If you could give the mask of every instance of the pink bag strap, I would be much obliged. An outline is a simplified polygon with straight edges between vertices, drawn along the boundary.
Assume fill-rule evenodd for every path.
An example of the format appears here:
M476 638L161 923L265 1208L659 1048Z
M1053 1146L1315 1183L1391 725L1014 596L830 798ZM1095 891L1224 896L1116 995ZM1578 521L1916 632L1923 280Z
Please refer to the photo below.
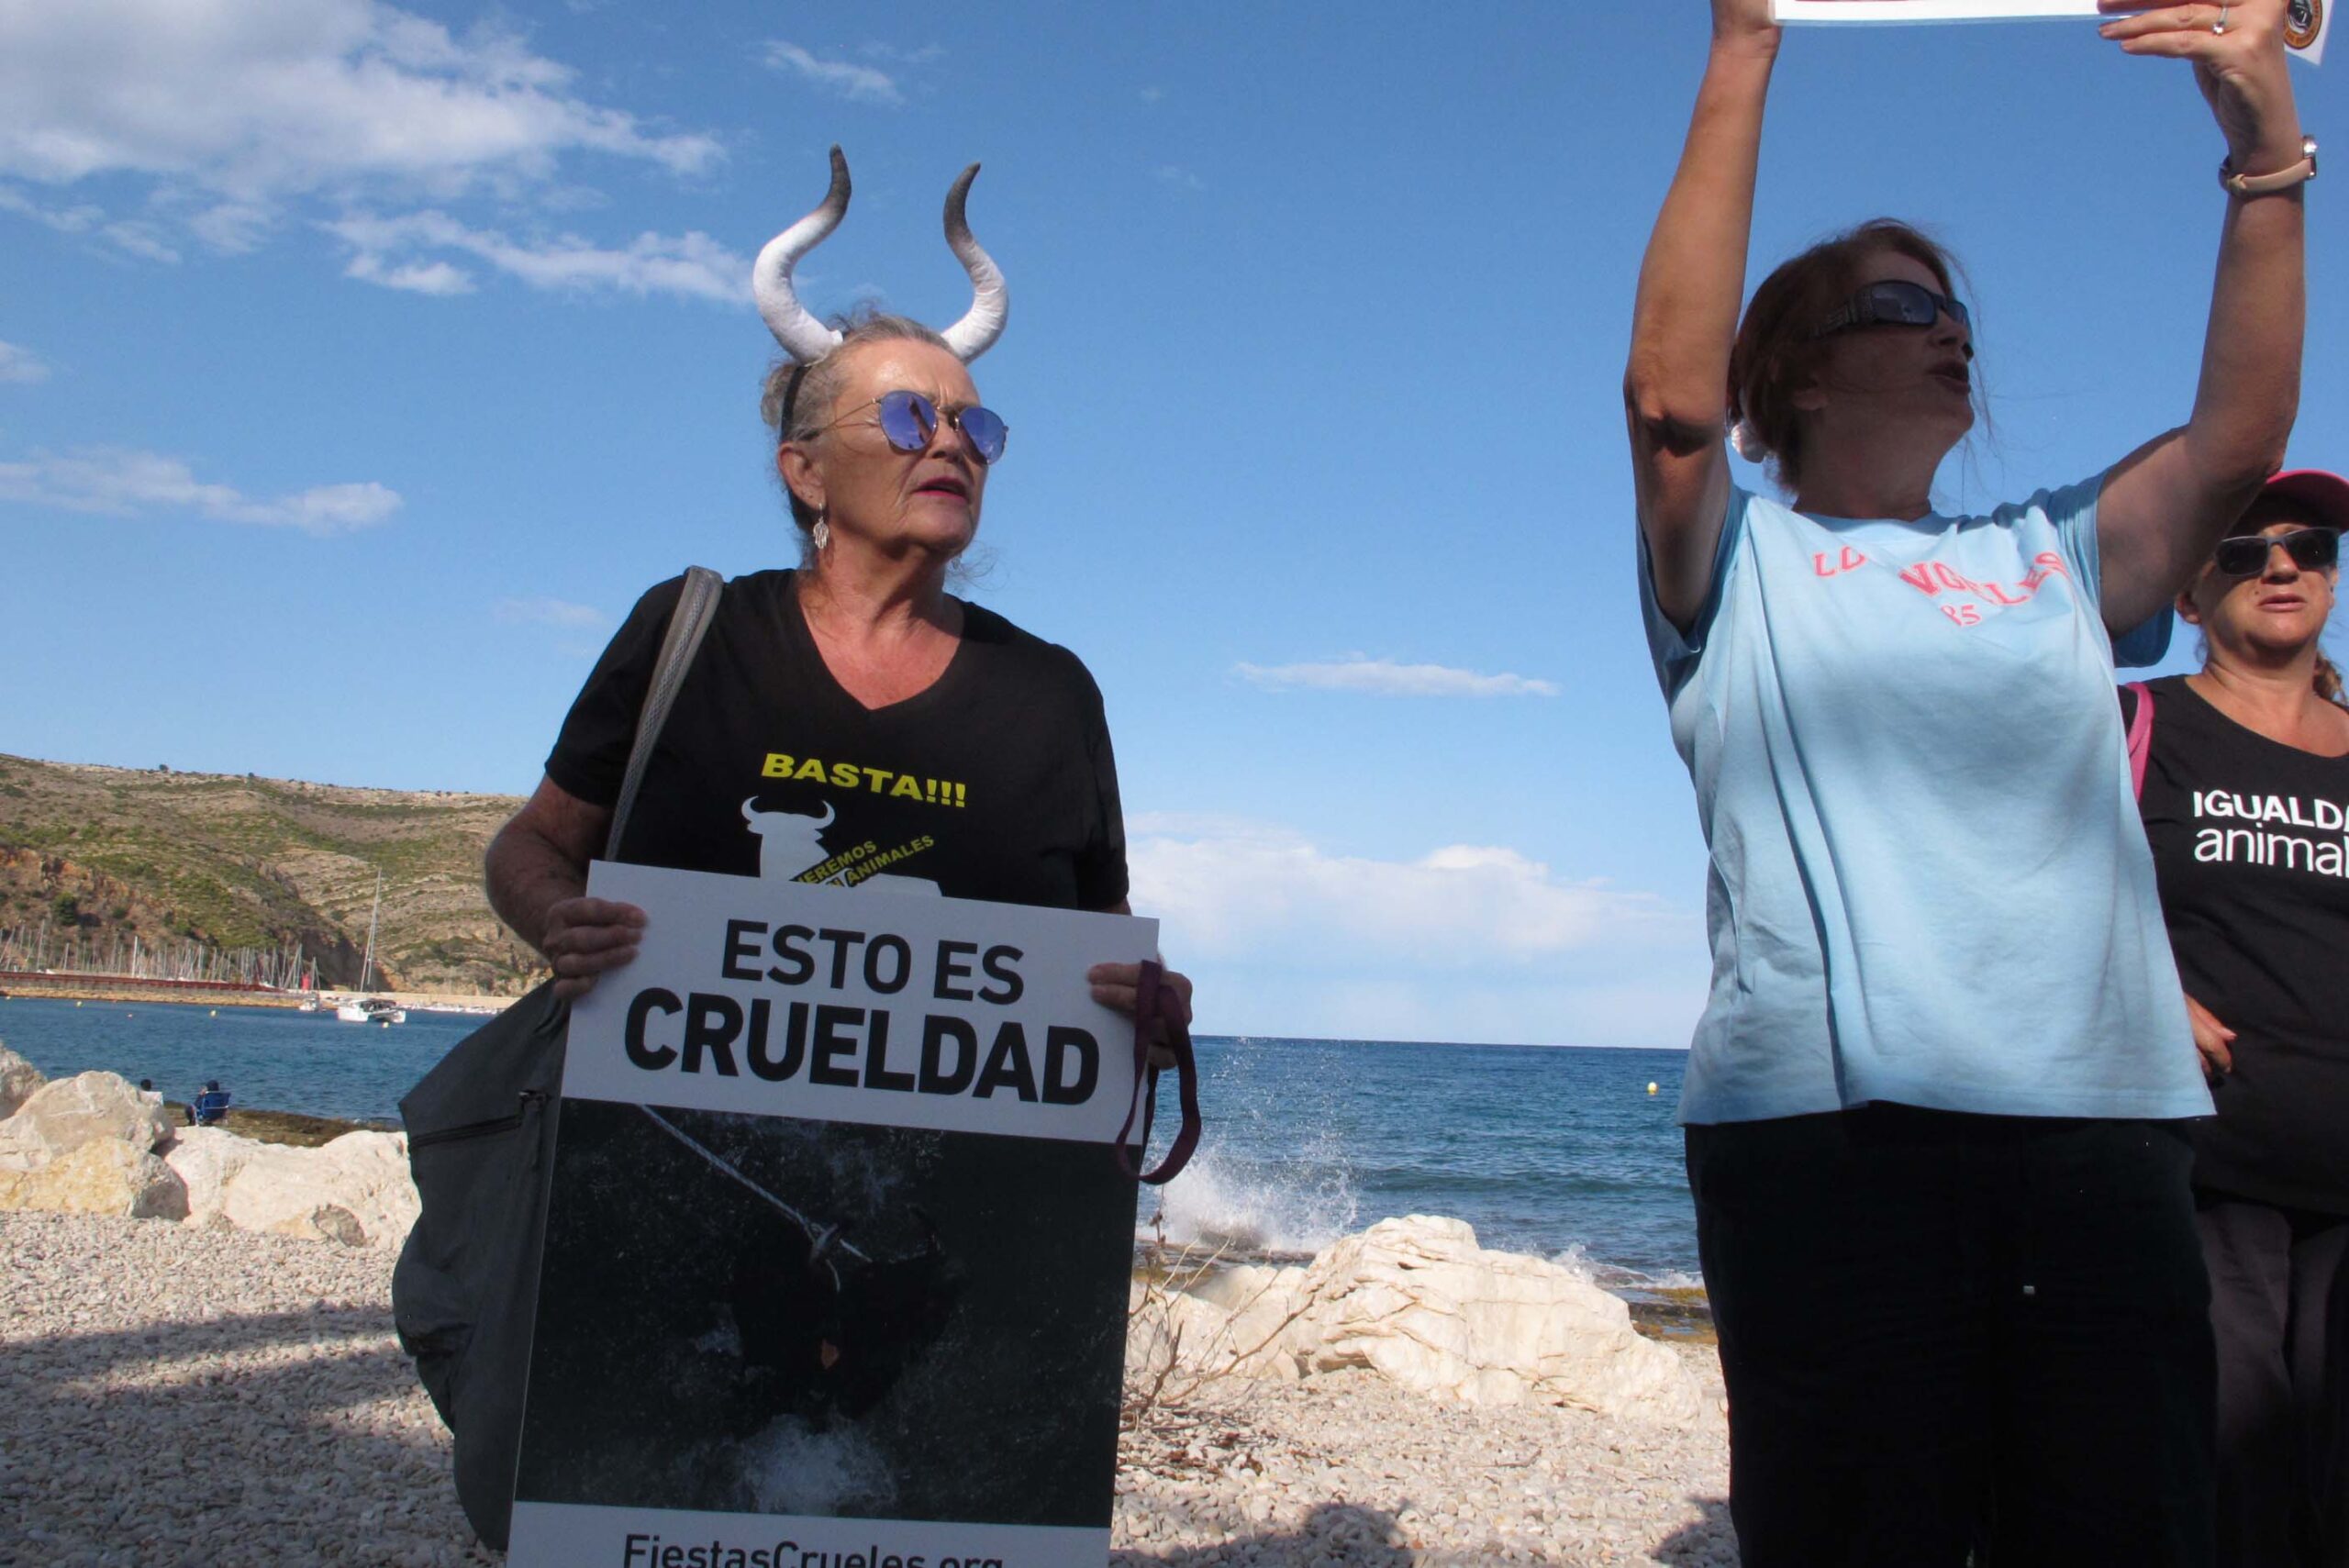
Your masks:
M2127 734L2127 751L2130 761L2133 795L2142 799L2150 750L2154 716L2154 700L2148 685L2142 682L2131 682L2123 687L2133 695L2133 708Z

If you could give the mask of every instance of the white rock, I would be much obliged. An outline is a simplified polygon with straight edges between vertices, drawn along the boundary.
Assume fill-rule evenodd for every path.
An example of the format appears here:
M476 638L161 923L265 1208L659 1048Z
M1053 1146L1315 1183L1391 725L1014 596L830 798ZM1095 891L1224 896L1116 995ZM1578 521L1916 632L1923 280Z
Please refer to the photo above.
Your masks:
M250 1141L240 1156L224 1151L221 1159L237 1162L222 1178L218 1211L236 1229L338 1240L348 1244L395 1247L404 1240L418 1212L419 1201L407 1173L406 1134L356 1130L315 1150Z
M317 1204L306 1212L291 1214L274 1221L266 1228L269 1233L306 1240L330 1241L353 1248L367 1245L368 1238L362 1222L347 1208L336 1204Z
M225 1220L226 1186L249 1161L252 1151L264 1146L218 1127L181 1128L162 1157L184 1184L187 1196L187 1224L200 1226Z
M90 1072L40 1085L0 1127L0 1171L34 1171L86 1142L103 1140L125 1143L141 1154L168 1143L173 1131L161 1102L150 1100L128 1081L112 1073Z
M0 1209L134 1218L179 1219L186 1214L187 1195L182 1181L161 1158L127 1141L93 1138L29 1170L0 1169Z
M4 1046L0 1046L0 1119L12 1116L27 1099L47 1081L44 1075L22 1058Z
M1285 1382L1351 1368L1367 1368L1407 1388L1473 1407L1543 1403L1665 1421L1693 1420L1702 1407L1700 1392L1674 1351L1633 1330L1625 1303L1554 1263L1529 1256L1483 1251L1465 1222L1426 1217L1387 1220L1331 1245L1305 1268L1233 1268L1167 1300L1160 1312L1137 1314L1129 1357L1153 1370L1173 1361L1195 1374L1224 1373Z

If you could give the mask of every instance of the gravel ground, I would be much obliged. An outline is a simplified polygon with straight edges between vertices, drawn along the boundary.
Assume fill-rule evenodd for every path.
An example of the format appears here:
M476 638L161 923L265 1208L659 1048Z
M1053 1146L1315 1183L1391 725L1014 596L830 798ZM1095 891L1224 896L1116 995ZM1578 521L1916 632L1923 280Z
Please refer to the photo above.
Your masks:
M156 1222L5 1213L0 1229L0 1564L137 1564L140 1568L344 1563L398 1568L499 1562L473 1541L447 1483L447 1438L390 1332L388 1253ZM1121 1455L1114 1561L1130 1568L1231 1565L1735 1564L1725 1509L1725 1438L1711 1351L1680 1348L1715 1393L1714 1412L1690 1428L1663 1428L1548 1408L1473 1412L1433 1404L1360 1373L1297 1387L1237 1385L1141 1414Z
M1435 1403L1366 1372L1332 1373L1301 1385L1228 1385L1192 1408L1149 1412L1126 1437L1118 1485L1117 1562L1131 1565L1287 1564L1354 1568L1486 1564L1669 1564L1732 1567L1738 1561L1726 1508L1727 1458L1717 1359L1709 1349L1675 1347L1710 1391L1709 1413L1688 1428L1605 1418L1584 1412L1533 1407L1478 1411Z

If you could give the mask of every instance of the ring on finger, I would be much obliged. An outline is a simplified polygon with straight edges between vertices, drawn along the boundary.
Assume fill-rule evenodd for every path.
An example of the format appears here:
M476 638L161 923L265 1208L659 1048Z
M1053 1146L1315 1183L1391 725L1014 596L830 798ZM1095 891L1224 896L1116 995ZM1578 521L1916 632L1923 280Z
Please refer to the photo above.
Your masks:
M2231 9L2231 4L2221 4L2216 20L2211 25L2211 30L2214 35L2223 36L2229 31L2228 16Z

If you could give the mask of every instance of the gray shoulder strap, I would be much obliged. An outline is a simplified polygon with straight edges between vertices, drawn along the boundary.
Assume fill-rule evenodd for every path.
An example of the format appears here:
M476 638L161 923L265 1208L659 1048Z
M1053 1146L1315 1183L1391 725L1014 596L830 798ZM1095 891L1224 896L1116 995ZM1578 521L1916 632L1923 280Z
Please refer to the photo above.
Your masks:
M642 706L605 851L606 860L617 860L620 842L652 751L688 670L715 614L723 586L722 579L709 569L695 566L686 570L680 597L672 616Z

